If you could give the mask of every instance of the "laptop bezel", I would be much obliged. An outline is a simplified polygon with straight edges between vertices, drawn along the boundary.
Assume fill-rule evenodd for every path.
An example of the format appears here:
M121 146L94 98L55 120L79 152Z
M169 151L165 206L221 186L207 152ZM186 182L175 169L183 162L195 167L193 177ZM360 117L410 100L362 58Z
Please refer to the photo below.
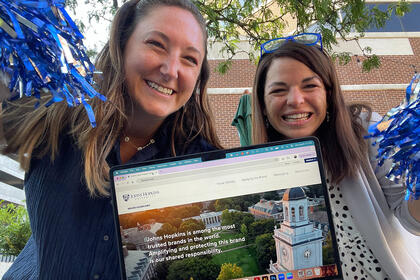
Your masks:
M114 172L120 170L170 162L183 160L200 157L204 161L219 159L224 158L227 153L234 153L249 150L287 144L303 142L309 140L314 142L314 144L318 160L318 166L320 174L322 187L324 195L327 211L328 222L330 226L335 262L338 272L338 276L332 276L313 278L312 279L342 279L342 273L335 230L331 210L331 203L328 193L320 145L318 138L311 136L308 137L291 139L241 147L232 148L191 154L166 158L156 159L135 163L122 164L113 166L109 171L111 184L111 202L113 210L114 221L118 244L119 265L122 279L127 280L124 258L124 253L122 247L122 242L118 210L114 180Z

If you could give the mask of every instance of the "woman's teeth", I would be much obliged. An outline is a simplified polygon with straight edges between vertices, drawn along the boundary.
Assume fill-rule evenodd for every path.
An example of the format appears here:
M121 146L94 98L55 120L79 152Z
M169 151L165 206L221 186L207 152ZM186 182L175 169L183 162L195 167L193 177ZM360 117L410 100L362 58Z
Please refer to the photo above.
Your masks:
M147 81L147 84L152 88L164 94L168 95L172 95L173 91L172 89L166 88L163 87L153 82L149 81Z
M309 119L310 115L310 113L301 113L297 114L294 114L283 116L283 119L287 121L298 121L305 120Z

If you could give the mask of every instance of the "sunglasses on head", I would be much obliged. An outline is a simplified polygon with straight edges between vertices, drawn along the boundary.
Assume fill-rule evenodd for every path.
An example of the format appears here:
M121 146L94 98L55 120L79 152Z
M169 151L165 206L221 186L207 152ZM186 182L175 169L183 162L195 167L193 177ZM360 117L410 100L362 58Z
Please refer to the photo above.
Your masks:
M272 39L262 44L260 48L260 58L266 53L271 53L278 49L282 45L287 41L291 41L299 43L310 46L315 46L319 48L321 50L323 49L322 44L322 39L321 34L317 33L303 33L299 34L286 37L283 37Z

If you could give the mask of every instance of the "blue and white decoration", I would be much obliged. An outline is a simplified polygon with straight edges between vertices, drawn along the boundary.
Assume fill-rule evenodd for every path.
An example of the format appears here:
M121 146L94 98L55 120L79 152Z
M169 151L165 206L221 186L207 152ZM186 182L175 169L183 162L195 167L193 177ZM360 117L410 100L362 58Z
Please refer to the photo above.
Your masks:
M104 101L107 99L92 87L94 67L87 55L82 42L83 36L64 8L65 0L35 0L31 1L23 0L0 0L0 72L3 77L7 77L9 90L11 93L10 100L25 96L39 98L42 92L51 93L52 97L46 106L65 100L69 106L76 106L82 104L85 108L92 126L96 126L95 117L92 109L88 102L92 98L97 97Z
M376 137L376 142L379 146L378 157L380 160L379 164L382 165L385 159L391 159L393 163L391 168L386 176L393 181L404 180L407 188L406 200L413 199L419 199L420 195L420 188L415 186L420 180L420 80L420 74L416 72L410 83L406 90L406 96L404 102L397 107L393 108L385 115L381 121L369 128L370 137Z

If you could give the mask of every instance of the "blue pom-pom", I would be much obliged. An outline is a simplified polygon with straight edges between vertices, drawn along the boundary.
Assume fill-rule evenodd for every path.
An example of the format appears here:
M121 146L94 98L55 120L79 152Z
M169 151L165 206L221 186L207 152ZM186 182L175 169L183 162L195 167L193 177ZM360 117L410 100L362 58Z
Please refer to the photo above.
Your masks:
M24 0L0 0L0 73L10 78L7 86L12 94L11 99L27 96L39 97L41 91L51 92L52 97L47 106L55 102L65 101L69 106L76 106L82 103L85 108L92 125L96 126L94 114L88 102L91 99L97 97L104 101L106 100L105 96L101 95L92 87L94 68L87 55L82 42L83 37L74 23L64 8L64 0L38 0L34 1Z
M393 108L384 116L382 120L369 128L370 137L376 137L375 144L379 144L378 155L379 163L381 166L386 159L392 160L393 164L387 175L388 178L394 181L404 180L407 189L406 200L412 198L419 199L420 195L420 189L416 186L420 179L420 85L420 74L416 74L411 81L406 90L406 97L404 101L400 106Z

